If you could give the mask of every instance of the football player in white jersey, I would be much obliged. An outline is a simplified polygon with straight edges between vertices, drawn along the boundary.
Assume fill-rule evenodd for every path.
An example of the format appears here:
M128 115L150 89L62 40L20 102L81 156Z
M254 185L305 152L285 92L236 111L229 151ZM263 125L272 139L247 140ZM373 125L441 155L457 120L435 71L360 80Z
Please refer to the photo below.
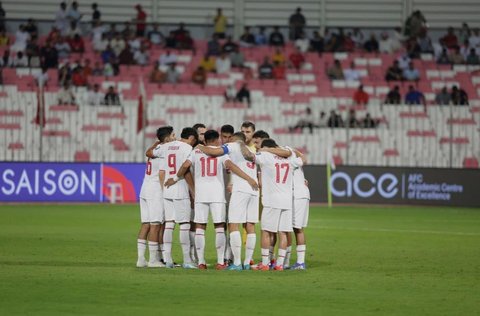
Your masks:
M146 170L140 193L141 228L137 240L137 253L138 251L137 267L162 267L163 265L160 261L158 256L159 248L159 234L160 226L164 221L163 194L160 179L160 166L164 157L152 158L148 157L147 161ZM172 135L173 129L170 125L157 129L157 135L158 141L153 144L147 151L151 151L162 146L162 144L169 142ZM148 237L149 259L148 264L145 259L145 253L147 245L147 235Z
M164 258L167 268L173 268L172 252L173 231L175 227L175 223L178 223L180 228L179 238L183 255L183 268L197 268L193 265L190 253L190 238L189 234L190 228L190 222L192 219L192 212L190 204L190 196L188 183L184 178L172 186L164 188L163 193L165 212L165 229L163 238L164 246ZM181 133L181 139L172 141L164 146L159 150L153 150L154 156L164 156L164 162L160 169L164 171L164 177L159 180L164 183L165 179L173 178L192 151L192 146L197 142L197 133L192 127L185 127Z
M229 204L232 192L232 178L231 174L228 169L225 169L225 182L226 188L225 186L226 204L226 220L228 224ZM222 126L220 130L220 134L221 144L225 144L230 142L232 137L234 133L234 126L227 124ZM233 261L233 254L231 249L229 233L228 235L227 231L227 227L225 225L226 241L225 257L224 259L227 266Z
M257 190L253 190L249 184L243 179L234 175L232 177L232 193L228 210L228 221L230 244L232 249L234 262L226 269L231 270L242 270L241 257L241 248L242 240L239 228L240 224L243 224L247 232L244 264L242 269L250 270L250 262L252 258L256 243L255 224L258 223L259 211L259 194ZM215 147L197 146L198 149L211 156L220 156L227 152L232 162L248 175L255 179L257 176L257 169L255 163L244 158L246 156L253 160L254 154L245 144L245 134L238 132L233 135L230 143L225 144L221 147Z
M292 223L293 187L293 168L297 167L294 160L276 155L269 152L258 152L254 161L261 167L262 201L264 207L261 218L262 234L261 248L262 258L262 262L255 268L262 271L269 270L269 248L271 245L271 235L279 232L279 241L278 260L274 270L283 270L284 259L286 255L287 241L287 234L293 231ZM262 148L279 148L273 139L266 139L262 141Z
M205 244L205 233L209 212L212 214L216 235L217 262L216 269L221 270L226 268L224 262L225 240L225 233L224 229L225 221L225 211L224 178L223 169L227 168L236 175L246 180L254 190L258 189L257 181L245 173L236 165L231 161L228 155L217 157L212 157L205 154L200 149L195 149L179 170L176 178L168 180L165 184L167 187L177 182L192 165L194 168L195 190L195 213L196 233L195 240L199 263L198 268L203 270L207 268L204 256ZM219 146L219 132L210 130L205 133L205 141L207 146Z

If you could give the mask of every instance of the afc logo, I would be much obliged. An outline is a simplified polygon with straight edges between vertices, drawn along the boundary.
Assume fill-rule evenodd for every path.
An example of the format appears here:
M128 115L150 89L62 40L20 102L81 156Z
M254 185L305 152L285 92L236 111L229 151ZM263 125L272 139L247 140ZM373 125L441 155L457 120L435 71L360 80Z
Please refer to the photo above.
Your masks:
M397 186L399 182L396 176L390 173L382 174L377 180L375 176L368 172L364 172L360 173L353 178L348 174L344 172L336 172L331 176L330 183L331 193L336 197L351 197L355 195L362 198L368 198L372 196L377 192L382 197L386 199L394 198L398 192L398 188Z

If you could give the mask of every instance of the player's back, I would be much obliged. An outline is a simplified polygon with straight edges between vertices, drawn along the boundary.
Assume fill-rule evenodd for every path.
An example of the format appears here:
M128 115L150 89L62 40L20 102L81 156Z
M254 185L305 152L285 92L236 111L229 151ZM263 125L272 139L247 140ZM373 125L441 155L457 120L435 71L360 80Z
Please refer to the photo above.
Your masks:
M293 182L294 198L299 199L303 198L310 199L310 192L308 187L305 182L305 178L303 169L302 165L303 165L301 158L297 157L292 159L300 164L302 164L296 167L294 167L293 176Z
M140 197L147 198L151 198L157 196L162 193L162 189L160 185L159 173L162 163L163 165L164 156L160 156L159 158L148 158L146 164L145 174L144 178L140 192ZM163 145L159 145L154 149L161 149Z
M198 149L194 149L191 154L190 159L194 168L195 192L195 202L207 203L216 202L226 203L224 191L225 189L224 175L223 170L225 161L229 159L229 156L214 157L208 156Z
M163 164L162 169L165 170L165 179L173 178L181 167L192 151L192 147L188 144L184 142L176 140L165 145L164 163ZM164 189L164 198L171 199L184 199L189 197L188 186L185 180L183 178L174 185Z
M253 179L257 179L257 167L255 162L251 162L245 159L241 151L240 144L233 142L227 144L229 151L229 155L232 162L240 168L244 172ZM244 179L234 174L233 173L232 178L233 186L231 191L238 191L251 194L258 195L258 191L253 190L250 184Z

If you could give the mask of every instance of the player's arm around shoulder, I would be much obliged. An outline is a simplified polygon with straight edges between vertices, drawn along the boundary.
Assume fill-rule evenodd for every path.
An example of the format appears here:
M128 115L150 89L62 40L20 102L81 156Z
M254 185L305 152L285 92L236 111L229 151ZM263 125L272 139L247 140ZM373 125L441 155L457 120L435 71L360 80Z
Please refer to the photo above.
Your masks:
M151 158L156 158L160 157L160 148L156 148L162 143L158 140L152 146L147 149L146 153L146 157Z
M241 152L245 160L253 162L254 160L255 162L255 153L252 152L246 145L243 141L240 140L236 142L239 146Z
M173 185L183 178L192 165L192 161L189 159L187 159L182 165L175 176L173 178L169 178L165 183L165 185L167 188Z
M227 145L224 145L220 147L211 147L200 144L195 147L195 148L201 151L205 154L209 156L215 156L213 157L222 156L228 153L228 147L225 146Z
M292 151L288 149L279 147L275 148L271 148L265 147L260 149L260 152L268 152L277 156L285 158L289 158L292 154Z
M244 172L235 164L229 159L227 159L224 164L226 168L230 169L233 173L245 180L249 183L254 190L258 190L259 186L256 180L252 178Z

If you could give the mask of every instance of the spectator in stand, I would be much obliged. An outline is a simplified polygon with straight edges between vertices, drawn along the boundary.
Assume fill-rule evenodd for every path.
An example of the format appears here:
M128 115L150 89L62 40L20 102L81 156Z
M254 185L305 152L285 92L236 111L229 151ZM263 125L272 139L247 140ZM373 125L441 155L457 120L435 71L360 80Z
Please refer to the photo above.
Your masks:
M325 50L331 52L338 52L343 51L344 40L344 36L342 34L332 33L330 34L330 38L326 41L327 43Z
M471 35L471 30L467 23L465 22L462 23L462 27L460 30L459 34L459 38L460 42L465 42L463 41L468 40Z
M241 52L238 46L236 46L234 51L230 54L230 58L232 66L232 67L241 68L245 68L244 61L245 60L244 57L243 53Z
M228 102L235 102L237 92L234 86L233 85L229 85L226 89L224 93L225 101Z
M216 70L218 74L225 74L230 72L231 68L231 61L227 54L223 53L216 59Z
M5 29L5 19L6 13L2 6L2 4L0 1L0 31L5 31L6 27Z
M299 71L305 62L305 59L301 51L297 48L295 51L290 54L289 59L290 65L298 71Z
M469 38L469 41L470 47L474 48L477 50L477 54L479 53L480 49L480 30L479 28L475 28L477 29L474 29L472 34Z
M332 80L342 80L344 79L344 75L342 67L340 62L337 58L334 62L334 65L327 70L327 76Z
M291 132L297 129L301 129L302 134L304 129L306 127L308 127L311 135L312 134L313 134L314 121L311 109L307 106L306 110L300 119L295 126L288 128Z
M259 66L259 78L262 79L272 79L273 77L273 67L269 60L270 59L266 56L265 55L263 63Z
M59 105L74 105L75 103L75 96L69 84L70 83L64 83L58 93L57 97L57 101Z
M83 15L79 12L78 7L78 3L75 1L73 1L67 13L67 17L69 21L77 23L79 23Z
M69 62L67 62L59 68L58 73L58 82L60 86L62 86L67 83L70 83L72 75L72 71Z
M229 54L233 52L238 46L234 41L233 43L232 36L228 36L226 41L223 45L222 50L223 53L225 53Z
M1 60L1 67L9 67L11 65L10 50L6 49L3 54Z
M47 39L45 40L52 42L52 43L56 43L61 36L60 31L54 26L52 26L51 30L47 36Z
M160 66L163 66L172 64L177 63L177 61L178 59L176 54L170 52L172 51L168 50L165 53L160 56L159 61Z
M420 57L421 49L419 44L417 38L413 37L410 37L406 42L406 49L407 53L411 59L416 59Z
M11 48L12 51L25 51L27 43L30 38L30 34L25 30L25 27L22 23L15 34L15 41Z
M409 67L403 71L403 76L404 80L411 81L417 81L420 79L420 75L418 69L415 69L414 66L413 62L409 62Z
M75 36L76 35L82 35L82 33L76 21L71 21L67 30L66 35L67 38L71 38Z
M363 85L360 85L357 90L354 94L353 96L353 100L354 104L359 105L367 105L369 100L369 96L363 89Z
M101 13L98 9L98 7L97 3L93 3L91 6L92 12L92 25L94 25L99 22L101 21Z
M324 52L324 40L323 38L318 31L314 31L313 36L313 37L310 41L310 50L319 54Z
M92 71L92 75L95 76L102 76L103 74L103 70L99 61L96 61L94 67Z
M56 68L58 64L58 53L55 47L52 46L51 42L47 41L44 47L41 48L40 55L41 62L43 67L50 68Z
M281 80L285 79L285 74L286 70L283 62L281 63L277 61L274 62L273 71L273 78L276 80Z
M185 30L185 25L182 21L181 23L180 21L179 26L176 30L172 31L174 32L175 41L177 46L182 43L185 39L186 29Z
M286 61L285 57L283 53L280 48L277 47L275 50L275 52L272 57L272 62L274 63L278 62L279 63L285 63Z
M118 31L115 23L111 23L109 28L105 27L105 31L108 39L110 40L113 39L116 34L119 33Z
M133 53L134 53L140 49L142 45L142 39L141 41L140 37L136 37L133 33L127 40L127 44L132 52Z
M0 31L0 47L5 47L9 45L9 38L6 34L5 31Z
M113 58L117 56L116 55L112 48L110 44L108 44L106 48L101 54L101 56L103 63L106 63L110 61L112 57Z
M27 20L27 24L25 26L25 31L29 33L31 39L37 39L38 37L38 28L35 22L32 18L30 18Z
M341 115L337 115L335 111L331 109L330 113L330 117L328 118L327 125L328 127L333 128L344 127L344 123L342 118Z
M301 12L302 11L301 7L298 7L295 13L290 16L289 20L290 34L290 38L291 40L295 40L300 37L300 36L304 31L304 29L306 25L306 20L304 16Z
M267 45L268 41L267 37L265 33L265 28L266 27L262 26L260 27L259 28L259 33L257 34L255 34L255 44L259 46Z
M216 67L215 60L208 55L205 55L201 61L200 64L205 70L207 72L215 72L216 70L215 65Z
M310 40L307 38L306 37L304 33L302 33L295 41L295 46L301 53L305 53L309 50L310 46Z
M136 36L139 37L144 37L145 33L147 16L146 12L145 12L140 4L137 4L135 7L137 13L135 21L136 23Z
M91 63L90 59L86 59L83 66L83 70L84 76L88 79L93 73L93 69L91 67Z
M400 104L401 102L401 97L399 87L398 85L395 85L395 87L389 91L384 102L386 104Z
M381 53L385 53L389 54L393 53L394 49L393 46L393 42L389 36L387 32L382 32L381 37L379 41L379 52Z
M195 56L196 50L193 38L191 36L189 31L186 31L185 33L184 40L181 42L177 43L177 48L180 50L191 50Z
M282 46L282 48L285 44L284 36L283 35L280 31L278 26L274 26L274 29L272 33L270 34L269 39L269 45L274 46Z
M36 68L40 67L41 63L40 58L40 48L38 45L36 40L30 40L27 44L26 51L26 55L28 59L29 65L29 67Z
M407 95L406 93L405 100L405 104L412 105L426 105L425 97L424 96L420 91L416 90L414 86L413 85L409 85Z
M409 55L405 53L403 54L397 58L399 68L403 70L402 71L408 68L411 62L411 58L408 56Z
M36 82L37 86L42 87L47 85L49 78L48 72L48 68L43 66L41 72L36 74L34 77Z
M106 61L108 62L104 63L103 72L103 76L106 77L111 77L115 76L115 70L113 65L113 61L115 57L112 57L111 61Z
M106 38L105 26L100 23L102 22L95 22L92 31L92 40L93 48L96 52L101 51L103 51L108 43L107 36Z
M67 7L66 2L61 2L60 4L60 8L57 12L55 18L55 25L56 27L62 35L65 35L68 28L69 22L68 16L67 13Z
M85 51L85 47L83 39L79 36L81 35L76 34L73 38L69 39L69 46L70 46L73 53L82 53Z
M374 33L373 32L370 36L370 39L364 43L364 49L368 52L372 53L373 52L378 52L379 50L379 44Z
M351 38L354 43L356 48L363 48L365 39L365 37L362 31L358 28L354 28L353 31Z
M213 21L214 25L214 32L217 36L218 38L223 39L225 38L226 30L228 22L227 18L223 15L223 11L222 8L217 8L217 15L215 16Z
M451 96L447 89L447 87L443 87L436 95L435 99L435 103L438 105L449 105L451 101Z
M124 39L130 38L131 35L134 35L134 32L132 28L131 23L127 21L127 22L124 23L124 28L120 33L121 37L126 38Z
M213 33L212 38L207 44L207 54L210 56L219 56L221 51L221 47L216 34L214 34Z
M99 84L94 84L93 89L94 90L90 90L87 97L87 101L88 105L95 106L101 105L104 101L104 94L100 91L100 87Z
M480 64L480 60L478 54L477 56L476 52L474 48L471 48L469 53L466 59L466 63L470 65L476 65Z
M250 28L249 26L245 26L244 29L244 33L241 35L240 40L240 46L247 47L251 47L255 45L255 39L254 35L250 33Z
M449 54L448 56L448 52L446 48L445 47L442 51L441 55L437 58L437 63L440 64L451 64L451 60Z
M157 46L161 46L162 45L164 41L164 37L162 33L158 30L159 26L158 23L154 23L152 27L152 30L149 31L147 36L150 43Z
M372 116L368 113L366 113L366 115L362 123L363 128L375 128L378 124L378 122L377 122L370 117Z
M236 99L237 102L244 102L244 100L246 101L249 108L251 107L251 103L250 92L246 83L244 83L239 91L237 92Z
M114 36L116 37L112 39L109 44L115 55L115 56L119 56L121 52L125 49L126 45L126 43L124 39L120 33L118 33Z
M447 34L443 37L442 36L442 40L444 44L447 48L452 49L458 46L458 41L457 37L454 33L454 31L453 27L449 27L447 30Z
M432 42L429 36L425 33L425 34L418 37L418 43L420 51L420 53L427 54L433 54L434 51Z
M464 57L465 61L469 53L471 48L469 43L468 39L464 41L462 46L459 48L460 52L460 54Z
M327 119L326 114L323 110L322 112L321 110L319 119L315 127L319 128L323 128L327 127L328 121L328 117Z
M131 65L135 64L134 56L129 46L127 45L123 50L118 57L118 63L121 65Z
M180 82L180 73L177 71L175 62L174 64L173 62L172 64L170 64L166 73L166 80L168 83L175 84Z
M199 85L203 88L204 88L207 80L207 73L203 67L202 66L198 66L196 70L192 73L192 79L191 77L192 82Z
M347 118L347 123L349 128L356 128L360 127L360 123L358 119L356 117L356 113L354 109L350 109Z
M113 86L110 86L107 91L104 98L104 104L107 105L120 105L120 99L118 93L115 91Z
M460 53L460 49L459 47L455 47L455 48L451 54L450 59L453 64L464 64L465 62L464 56Z
M149 80L151 83L155 83L159 84L165 82L166 78L164 73L160 70L160 65L158 61L156 61L153 68L149 75Z
M407 20L405 24L405 35L411 37L417 37L421 34L426 32L426 20L424 16L420 10L417 10L412 13Z
M19 51L15 56L12 61L12 67L28 67L28 59L26 55L21 51Z
M360 73L355 67L355 63L352 61L350 65L350 68L344 70L344 79L347 81L359 81L360 79Z
M134 52L133 58L136 64L139 65L144 66L148 64L149 60L149 56L148 52L142 44L140 50Z
M469 102L467 93L462 89L457 87L458 86L453 86L451 92L451 100L454 106L455 105L469 105Z
M165 44L164 47L168 49L171 49L176 48L177 44L175 36L175 32L174 31L170 31L168 36L165 40Z
M82 67L78 67L73 71L72 78L72 84L77 87L82 86L87 86L88 83L87 79L84 74L83 69Z
M343 47L344 51L349 52L353 52L355 49L355 44L351 38L352 34L351 32L348 32L346 36L344 38L344 42Z

